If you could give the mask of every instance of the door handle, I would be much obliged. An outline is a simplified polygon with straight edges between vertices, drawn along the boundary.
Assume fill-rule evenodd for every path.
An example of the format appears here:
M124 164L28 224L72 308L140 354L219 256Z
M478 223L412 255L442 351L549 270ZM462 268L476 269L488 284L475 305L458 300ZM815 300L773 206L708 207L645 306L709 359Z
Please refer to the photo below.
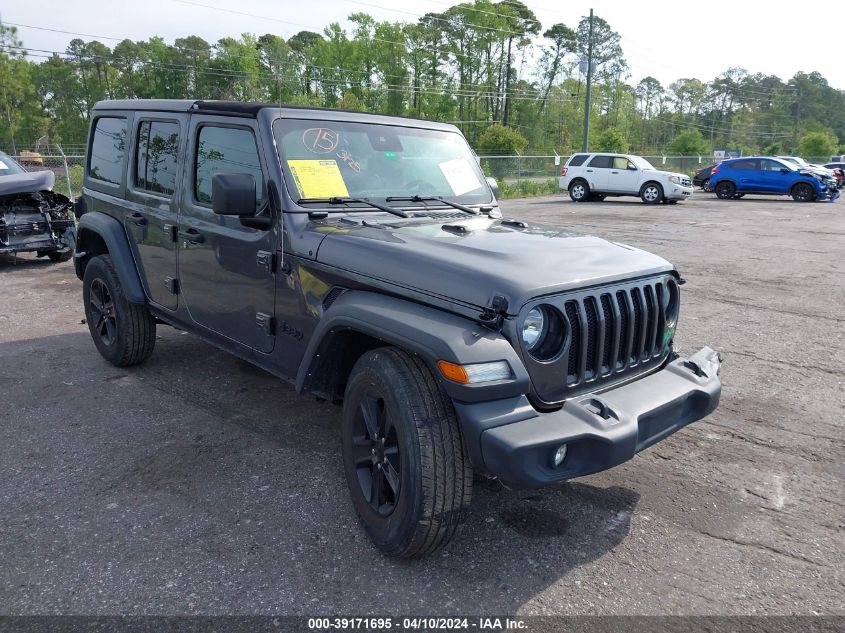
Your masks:
M200 243L204 242L204 236L195 229L191 228L186 230L178 230L178 236L182 239L191 243Z
M141 213L136 212L132 214L126 214L125 217L126 220L138 226L143 226L147 225L148 221Z
M610 173L615 174L619 174L619 172L617 171L613 171Z
M594 171L591 169L586 169L586 172L592 173Z

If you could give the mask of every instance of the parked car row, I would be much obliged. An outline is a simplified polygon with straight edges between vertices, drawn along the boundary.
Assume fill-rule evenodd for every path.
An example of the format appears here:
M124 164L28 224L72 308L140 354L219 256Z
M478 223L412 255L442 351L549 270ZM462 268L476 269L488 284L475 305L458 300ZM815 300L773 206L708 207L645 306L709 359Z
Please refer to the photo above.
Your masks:
M693 189L693 184L690 178L684 174L658 170L642 157L628 154L600 153L580 153L572 155L561 171L559 182L561 190L567 191L574 202L586 202L604 199L608 196L638 196L645 204L654 204L661 203L674 204L691 196Z
M832 162L821 165L809 163L801 157L793 156L779 156L775 157L744 157L710 164L695 170L693 178L693 185L707 191L716 191L716 187L719 182L726 182L716 194L722 198L738 198L748 193L782 195L790 195L797 200L828 200L838 196L838 190L845 186L845 162ZM782 178L771 174L782 173ZM796 187L801 182L808 186Z
M810 165L797 157L745 157L723 161L711 168L706 189L714 192L719 199L734 199L746 194L787 195L800 202L835 200L839 196L842 183L831 170Z

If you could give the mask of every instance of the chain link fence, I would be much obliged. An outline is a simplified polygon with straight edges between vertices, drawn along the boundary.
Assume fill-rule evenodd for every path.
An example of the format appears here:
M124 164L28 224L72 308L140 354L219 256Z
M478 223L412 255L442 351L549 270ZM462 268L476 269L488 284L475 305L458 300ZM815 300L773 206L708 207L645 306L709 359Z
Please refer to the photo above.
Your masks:
M556 193L561 170L571 155L536 155L498 156L478 156L484 174L498 179L504 197L515 197ZM81 195L85 156L77 147L74 154L66 153L60 146L50 146L48 153L22 151L16 154L7 153L29 171L53 170L55 177L54 190L71 198ZM644 156L656 169L682 173L692 176L695 169L716 163L711 156L661 156ZM826 164L831 157L807 157L809 163Z

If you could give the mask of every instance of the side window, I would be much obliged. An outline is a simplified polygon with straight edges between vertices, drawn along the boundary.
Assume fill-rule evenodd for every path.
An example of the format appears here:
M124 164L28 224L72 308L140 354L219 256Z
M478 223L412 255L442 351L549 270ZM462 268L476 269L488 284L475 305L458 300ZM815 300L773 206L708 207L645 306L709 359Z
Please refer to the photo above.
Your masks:
M588 166L590 167L603 168L611 168L613 160L612 156L600 155L594 157L590 162Z
M765 171L769 171L778 172L786 166L776 161L772 160L763 159L761 162L761 169Z
M633 165L627 158L618 156L613 158L613 169L625 170L632 169Z
M255 176L257 205L263 198L263 176L255 138L251 130L242 128L219 127L211 125L206 125L200 128L195 163L195 195L197 201L207 204L212 203L212 179L215 173L247 173Z
M576 154L571 157L568 163L568 166L581 166L585 162L589 155L585 154Z
M179 124L173 122L151 121L142 121L138 128L137 146L135 172L135 183L138 188L169 196L174 193L176 184L177 158L179 142Z
M121 184L122 180L123 162L126 146L126 119L121 117L101 117L96 120L90 151L90 157L88 171L90 177L113 184Z
M746 160L742 161L733 162L732 167L733 169L744 170L752 170L759 169L757 161L751 160Z

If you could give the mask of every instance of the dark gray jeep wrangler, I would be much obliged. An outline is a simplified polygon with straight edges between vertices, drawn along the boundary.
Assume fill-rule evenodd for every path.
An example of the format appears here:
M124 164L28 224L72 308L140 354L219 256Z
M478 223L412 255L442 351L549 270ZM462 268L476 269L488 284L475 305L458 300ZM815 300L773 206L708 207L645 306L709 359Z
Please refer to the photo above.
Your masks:
M140 363L153 352L156 324L163 323L188 331L293 383L297 389L342 404L342 444L345 473L355 508L371 540L387 555L419 557L446 543L454 535L469 506L474 469L517 487L537 487L611 468L714 410L720 397L719 357L707 347L687 359L674 354L671 341L678 321L680 276L668 262L652 254L597 238L502 218L494 193L461 133L452 125L356 113L231 102L227 101L101 101L93 111L75 265L83 286L86 315L95 346L106 359L120 367Z

